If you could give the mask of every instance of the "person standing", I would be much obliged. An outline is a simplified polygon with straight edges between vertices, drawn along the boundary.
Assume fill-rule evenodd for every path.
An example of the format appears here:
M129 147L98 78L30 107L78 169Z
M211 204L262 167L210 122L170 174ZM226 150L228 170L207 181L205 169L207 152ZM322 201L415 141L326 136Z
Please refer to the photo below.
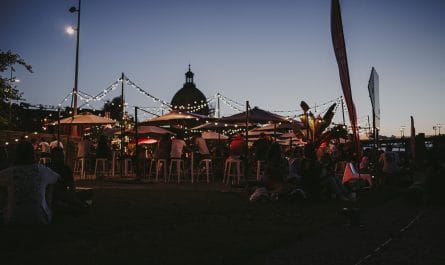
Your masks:
M41 157L49 157L50 155L50 146L48 142L42 137L39 144L39 148L41 153Z
M395 184L396 180L396 178L400 170L399 166L399 162L400 163L398 154L392 151L392 146L388 145L385 152L381 154L379 158L379 162L382 168L383 178L383 182L387 184Z
M50 150L52 150L57 147L59 147L63 149L64 148L62 142L58 140L54 135L52 139L52 140L49 144Z

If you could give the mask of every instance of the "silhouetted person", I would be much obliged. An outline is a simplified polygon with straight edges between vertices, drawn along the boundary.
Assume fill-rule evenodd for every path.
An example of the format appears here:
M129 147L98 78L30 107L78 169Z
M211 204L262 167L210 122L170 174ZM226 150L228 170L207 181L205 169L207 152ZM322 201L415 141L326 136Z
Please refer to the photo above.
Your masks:
M52 217L51 204L46 201L51 199L51 189L47 192L47 187L57 182L59 175L52 170L35 162L34 150L32 144L28 141L22 141L17 144L15 161L13 166L0 171L0 186L6 186L8 191L7 204L5 215L5 223L30 224L47 224L51 222Z
M316 153L313 144L309 143L305 145L303 153L304 155L302 160L300 164L300 168L298 173L302 176L301 180L301 184L303 189L311 199L319 199L321 190L320 182L321 166L316 157Z
M271 145L271 142L269 141L264 133L261 133L258 140L256 140L253 144L253 149L256 161L257 160L262 160L260 161L266 160L269 149Z

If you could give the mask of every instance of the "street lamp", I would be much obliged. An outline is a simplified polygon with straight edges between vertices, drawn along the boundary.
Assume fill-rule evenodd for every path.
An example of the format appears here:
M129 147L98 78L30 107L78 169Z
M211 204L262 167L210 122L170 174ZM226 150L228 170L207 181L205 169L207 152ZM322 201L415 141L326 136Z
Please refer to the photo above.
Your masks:
M66 31L69 35L73 35L76 31L76 29L75 28L71 26L67 26L65 30L66 30Z
M75 71L75 78L74 83L72 103L73 103L73 117L78 114L77 113L78 83L78 74L79 52L79 44L80 22L81 4L81 0L78 0L78 6L77 8L73 6L69 9L69 12L73 13L77 12L77 26L75 29L72 27L67 27L66 32L71 35L75 33L73 32L76 31L76 50ZM73 126L72 134L77 134L77 130L76 126Z

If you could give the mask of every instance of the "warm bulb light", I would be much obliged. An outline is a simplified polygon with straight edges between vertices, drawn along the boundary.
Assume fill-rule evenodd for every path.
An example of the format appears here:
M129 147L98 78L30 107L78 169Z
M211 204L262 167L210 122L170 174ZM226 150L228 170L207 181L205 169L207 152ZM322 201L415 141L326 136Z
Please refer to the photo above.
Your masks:
M69 35L73 35L75 32L76 31L75 28L74 28L71 26L67 26L65 30L66 30L66 31Z

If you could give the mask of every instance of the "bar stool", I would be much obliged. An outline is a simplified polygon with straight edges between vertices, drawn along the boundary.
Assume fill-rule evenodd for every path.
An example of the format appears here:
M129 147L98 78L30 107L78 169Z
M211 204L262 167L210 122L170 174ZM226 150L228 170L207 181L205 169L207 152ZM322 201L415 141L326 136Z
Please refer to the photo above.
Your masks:
M175 158L170 160L169 170L168 181L170 181L171 176L175 174L172 173L175 173L178 179L178 185L181 181L181 177L182 175L185 179L184 172L184 160L180 159L175 159Z
M51 158L49 157L42 157L39 159L39 163L45 165L49 165L51 162Z
M237 181L237 185L238 184L240 183L240 179L243 174L241 170L241 165L242 161L240 159L228 158L227 160L226 158L224 173L223 184L225 181L227 186L231 181L233 184L233 177L236 177Z
M261 181L264 175L263 166L264 168L265 161L263 160L257 160L256 173L256 178L257 182Z
M144 177L145 175L148 180L151 180L152 177L154 177L153 170L153 168L156 168L156 160L152 158L153 159L149 159L148 166L148 177L146 174L146 168L144 164ZM147 163L147 160L144 161Z
M127 176L133 175L134 170L133 166L132 159L128 158L125 158L124 161L124 175Z
M104 175L108 173L107 166L108 160L105 158L96 158L95 165L94 175L97 179L97 175L98 173Z
M199 176L203 173L205 172L206 177L207 181L207 183L210 183L210 176L211 174L213 179L212 166L212 160L210 159L202 159L199 163L198 169L199 168L198 176L197 180L199 180Z
M74 174L79 174L81 180L82 179L86 179L86 158L84 157L80 157L75 160L74 170Z
M118 153L117 151L113 151L112 154L112 160L111 171L111 175L113 178L116 174L116 172L119 172L120 168L119 158L118 157Z
M159 178L159 174L162 168L163 171L164 181L166 184L167 180L167 159L157 159L156 164L156 182L158 182L159 181L158 176Z

